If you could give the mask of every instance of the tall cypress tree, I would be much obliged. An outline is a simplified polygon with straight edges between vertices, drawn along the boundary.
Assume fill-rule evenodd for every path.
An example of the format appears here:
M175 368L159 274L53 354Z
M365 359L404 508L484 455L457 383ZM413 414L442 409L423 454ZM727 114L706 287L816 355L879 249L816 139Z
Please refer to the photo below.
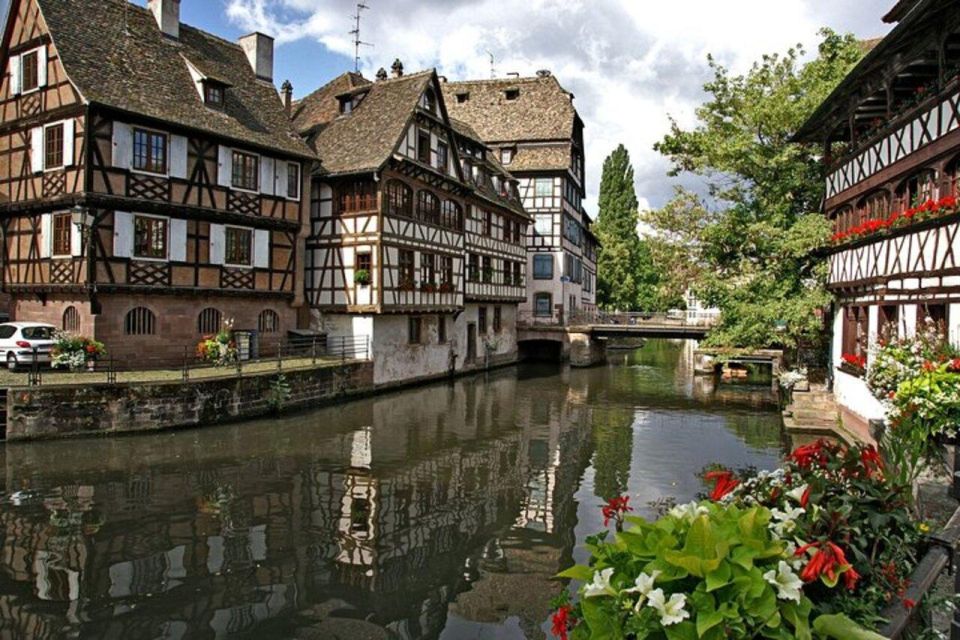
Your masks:
M599 215L593 229L601 244L598 260L598 304L604 308L624 310L651 309L656 303L658 279L654 270L649 251L637 233L639 219L638 204L634 184L634 172L627 149L621 143L604 161L599 197Z

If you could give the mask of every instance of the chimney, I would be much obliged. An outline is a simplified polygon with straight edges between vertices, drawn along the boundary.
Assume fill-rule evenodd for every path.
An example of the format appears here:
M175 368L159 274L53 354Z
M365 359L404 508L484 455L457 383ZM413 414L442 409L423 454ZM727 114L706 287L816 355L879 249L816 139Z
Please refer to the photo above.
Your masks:
M376 76L376 80L378 81L382 81L387 80L388 76L388 75L387 71L383 68L382 67L377 71Z
M550 70L543 69L536 71L536 76L539 78L547 78L551 77L552 74Z
M180 0L148 0L148 8L154 16L159 28L164 35L173 39L179 39L180 15Z
M282 98L285 111L288 117L290 117L292 112L292 105L293 87L290 81L286 79L281 87Z
M274 48L274 39L262 33L256 32L239 38L239 44L243 49L257 77L266 81L273 82Z
M398 78L402 77L404 73L404 69L403 64L398 57L398 59L396 59L391 68L394 78Z

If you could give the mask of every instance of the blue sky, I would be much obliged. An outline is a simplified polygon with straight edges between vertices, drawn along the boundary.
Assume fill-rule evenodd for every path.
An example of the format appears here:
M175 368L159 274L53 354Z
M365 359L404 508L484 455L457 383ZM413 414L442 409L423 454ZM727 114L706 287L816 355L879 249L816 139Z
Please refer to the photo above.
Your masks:
M708 53L733 72L744 72L764 54L782 52L798 43L815 52L822 26L868 38L885 34L890 29L880 19L896 0L773 0L672 0L668 3L637 0L362 0L370 7L363 20L363 39L376 45L362 50L361 71L369 77L399 57L410 72L432 67L452 80L490 77L490 55L494 54L496 75L530 75L547 68L576 96L575 104L586 125L587 210L594 213L603 159L621 142L630 150L641 207L660 207L670 198L678 179L667 178L668 162L651 148L669 131L671 116L685 128L696 125L695 108L704 101L703 84L711 79L706 60ZM255 30L277 37L274 76L278 85L289 78L299 98L353 67L350 18L358 0L181 0L181 20L230 40ZM690 187L699 182L687 176L678 180ZM4 14L9 0L0 0Z

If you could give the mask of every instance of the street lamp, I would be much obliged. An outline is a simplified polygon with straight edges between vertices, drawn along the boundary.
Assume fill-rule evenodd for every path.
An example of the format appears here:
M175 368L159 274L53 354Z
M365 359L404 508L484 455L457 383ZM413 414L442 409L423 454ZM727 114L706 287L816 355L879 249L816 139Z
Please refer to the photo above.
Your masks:
M71 222L77 227L79 231L89 230L93 225L95 217L84 207L80 205L75 205L71 211Z

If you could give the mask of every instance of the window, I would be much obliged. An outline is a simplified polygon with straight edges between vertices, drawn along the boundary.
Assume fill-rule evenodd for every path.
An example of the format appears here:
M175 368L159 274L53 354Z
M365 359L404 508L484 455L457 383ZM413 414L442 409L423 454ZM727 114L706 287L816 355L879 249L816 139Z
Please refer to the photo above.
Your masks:
M440 256L440 277L442 285L453 286L453 258L450 256Z
M134 129L133 137L134 141L133 154L133 169L158 174L164 174L167 170L167 138L166 134L139 129Z
M202 335L214 334L220 331L222 324L222 314L218 309L210 307L201 311L198 317L197 326L197 332Z
M434 224L438 224L440 211L440 203L438 198L432 193L422 189L418 194L418 206L417 210L418 218L422 221Z
M259 157L255 155L234 150L232 164L232 181L231 183L234 188L243 189L251 191L257 191L259 187Z
M494 307L493 322L493 329L494 333L500 333L502 330L502 308L499 306Z
M481 334L486 334L488 330L487 323L487 307L478 307L478 332Z
M52 222L52 255L55 257L71 255L71 237L72 233L71 228L72 223L71 214L66 213L54 214Z
M253 234L252 230L228 226L225 229L225 264L235 266L252 266L252 246Z
M134 225L134 258L167 259L168 220L164 218L136 215Z
M520 96L520 89L508 89L504 91L505 100L512 101L517 100Z
M842 348L843 354L848 354L865 357L867 353L868 327L868 311L866 307L845 307L843 311L844 317L843 321Z
M896 339L899 335L899 307L895 305L881 305L879 308L877 334L881 337L887 339Z
M483 211L483 235L489 237L493 237L493 220L492 215L490 211Z
M513 241L519 245L522 241L522 225L518 222L513 222Z
M534 268L534 279L543 280L548 280L553 279L554 260L552 255L548 254L538 254L534 256L533 264Z
M551 178L535 178L535 197L552 197L554 194L554 180Z
M426 253L421 253L421 285L423 286L436 284L436 257L434 254Z
M468 271L468 276L467 274L468 281L475 282L479 281L480 262L478 254L469 254Z
M431 158L431 135L427 132L419 131L418 136L417 157L418 161L429 165Z
M553 232L553 216L549 214L545 215L535 215L535 234L541 236L551 236Z
M412 289L414 286L415 259L413 250L399 250L399 285L401 289Z
M391 180L386 187L386 215L412 217L412 189L403 183L396 180Z
M124 325L124 331L126 335L138 336L145 335L156 335L156 318L153 312L149 309L145 307L138 307L129 311L126 315Z
M374 211L377 207L376 184L370 180L363 180L342 184L337 187L338 196L338 214Z
M493 279L493 275L492 258L488 256L484 256L482 260L483 268L483 273L482 275L484 283L492 283Z
M432 113L436 113L436 105L437 101L435 93L430 88L421 96L420 107Z
M514 153L512 149L505 148L500 150L500 160L503 165L508 165L512 162Z
M418 317L410 317L408 320L408 340L409 344L414 345L422 344L422 318Z
M356 267L357 271L366 271L368 275L371 275L372 267L372 257L371 253L358 253L356 257Z
M207 81L204 84L204 92L205 104L216 107L222 107L224 102L224 87L218 83Z
M62 123L45 127L44 132L44 156L45 160L44 169L53 169L63 167L64 163L64 126Z
M900 210L918 206L931 199L936 198L936 189L937 173L931 169L924 169L904 181L897 190L896 195L899 201Z
M446 319L443 315L437 317L438 338L438 342L442 344L447 342L447 332Z
M0 328L0 339L9 339L17 332L17 328L15 326L7 325L2 325Z
M917 332L920 333L928 319L934 323L941 334L946 335L948 324L948 312L947 305L943 304L919 304L917 307Z
M457 103L462 104L467 102L470 98L470 93L468 92L456 93L456 99Z
M279 316L274 310L266 309L259 314L258 321L258 331L262 334L267 334L278 333L280 330L280 320Z
M447 144L439 141L437 151L437 167L442 173L447 173L448 169L449 150Z
M80 331L81 324L80 315L76 307L74 306L69 306L64 312L62 320L62 329L67 332L76 333Z
M459 204L451 200L443 201L440 225L451 229L460 230L463 228L463 216L462 209Z
M21 84L20 86L21 92L25 93L39 88L39 52L35 50L23 55L21 59Z
M301 181L300 172L300 163L288 163L287 178L287 198L296 200L300 198L300 186Z
M523 286L522 265L519 261L513 264L514 272L514 286Z

